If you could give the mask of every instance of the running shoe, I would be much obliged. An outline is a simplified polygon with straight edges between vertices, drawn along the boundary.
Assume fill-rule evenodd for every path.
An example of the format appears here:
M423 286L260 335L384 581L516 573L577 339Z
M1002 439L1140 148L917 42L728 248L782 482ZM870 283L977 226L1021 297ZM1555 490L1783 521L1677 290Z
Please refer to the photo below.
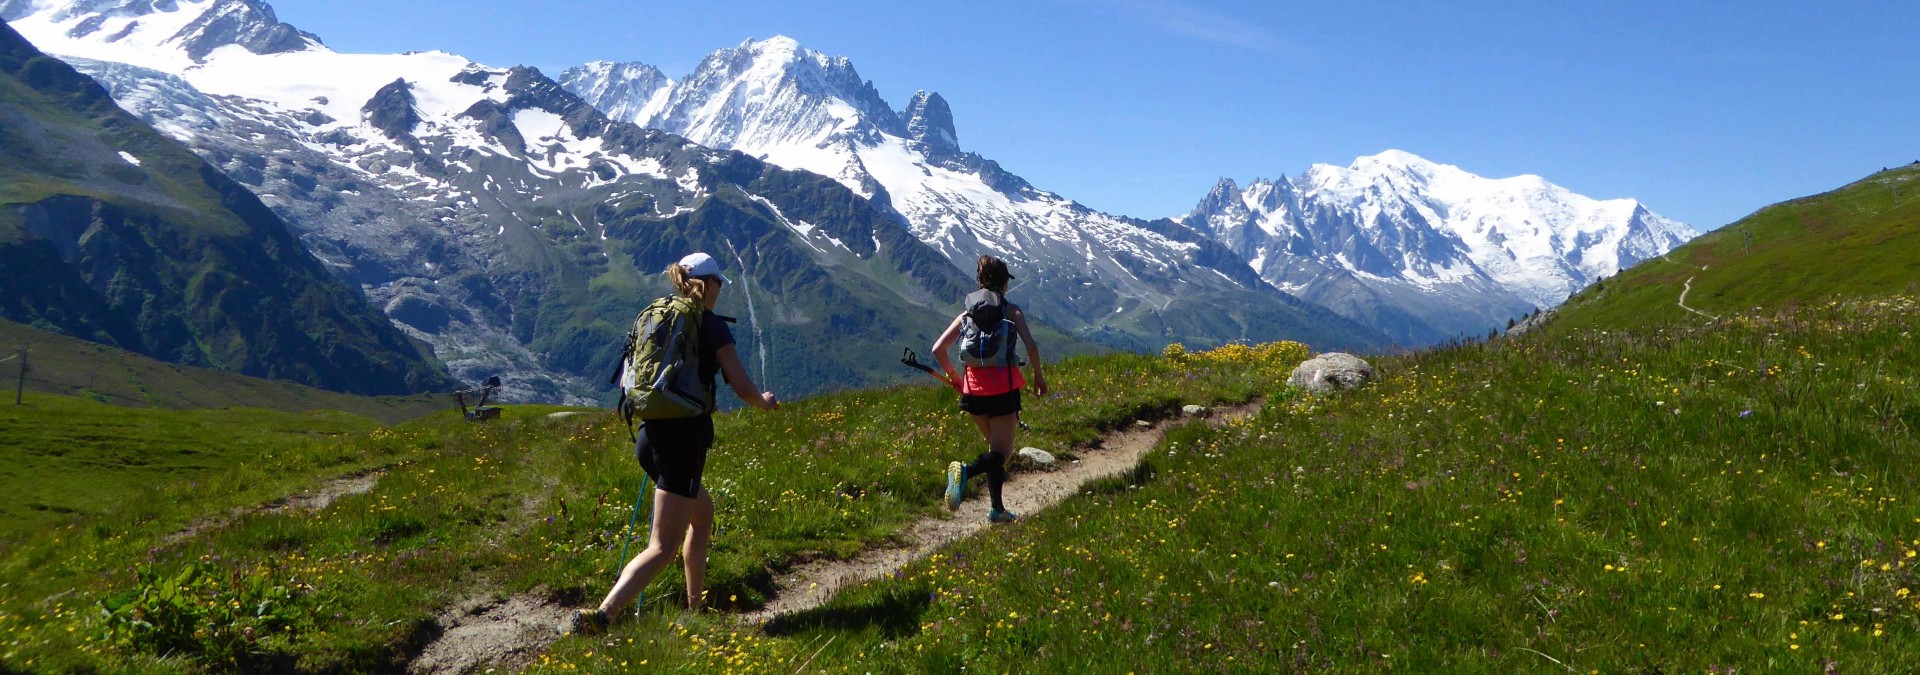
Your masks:
M947 482L945 494L949 510L957 510L963 501L963 491L966 479L965 468L961 462L956 461L950 463L947 469Z
M1010 511L1004 510L996 509L990 511L988 518L991 523L1005 523L1012 522L1018 519L1018 515Z
M594 635L605 632L609 624L609 617L601 610L596 608L576 610L569 630L564 632L577 635Z

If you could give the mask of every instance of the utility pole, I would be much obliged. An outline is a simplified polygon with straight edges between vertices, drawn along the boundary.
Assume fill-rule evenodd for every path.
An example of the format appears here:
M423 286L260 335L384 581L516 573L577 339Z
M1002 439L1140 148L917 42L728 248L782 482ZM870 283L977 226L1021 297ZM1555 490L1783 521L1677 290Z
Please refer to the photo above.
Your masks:
M19 372L16 385L16 406L22 405L22 397L23 393L25 376L28 369L28 357L29 351L24 348L20 350L18 357L20 359Z

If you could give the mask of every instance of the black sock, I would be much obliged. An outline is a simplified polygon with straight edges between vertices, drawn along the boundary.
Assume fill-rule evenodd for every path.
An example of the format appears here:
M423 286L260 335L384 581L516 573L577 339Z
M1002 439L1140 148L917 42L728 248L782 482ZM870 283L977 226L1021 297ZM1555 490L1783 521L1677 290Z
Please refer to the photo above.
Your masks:
M1002 499L1002 489L1006 476L1006 472L1002 463L995 466L987 475L989 492L991 500L992 509L996 511L1005 511Z
M996 510L1004 510L1002 499L1002 489L1006 476L1003 457L991 451L980 453L975 461L965 468L965 476L969 479L976 476L986 476L992 508Z

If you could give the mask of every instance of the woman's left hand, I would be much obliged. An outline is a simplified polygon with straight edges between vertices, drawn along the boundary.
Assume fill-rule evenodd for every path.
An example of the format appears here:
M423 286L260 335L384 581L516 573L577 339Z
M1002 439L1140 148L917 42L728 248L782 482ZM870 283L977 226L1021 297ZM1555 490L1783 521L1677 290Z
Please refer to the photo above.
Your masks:
M1043 374L1036 373L1034 379L1034 386L1036 395L1040 397L1047 396L1049 389L1047 382Z

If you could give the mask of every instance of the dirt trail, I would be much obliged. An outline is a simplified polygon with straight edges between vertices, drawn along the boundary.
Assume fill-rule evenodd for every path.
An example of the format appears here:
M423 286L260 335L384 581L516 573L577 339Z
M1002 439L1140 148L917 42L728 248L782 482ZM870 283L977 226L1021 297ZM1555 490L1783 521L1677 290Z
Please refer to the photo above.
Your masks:
M485 598L469 601L438 616L439 634L431 637L407 666L408 673L437 675L473 673L497 668L510 669L526 666L560 635L572 613L560 603L536 591L500 600ZM979 533L989 526L985 518L985 490L964 503L958 515L929 517L909 525L900 535L901 544L868 550L853 560L819 561L805 564L775 579L776 589L773 601L758 611L740 615L742 621L760 625L774 618L818 607L847 585L885 576L951 542ZM1133 427L1106 435L1098 447L1079 451L1079 459L1063 463L1052 471L1024 471L1011 474L1007 486L1010 507L1027 517L1080 492L1088 482L1133 470L1160 441L1167 427L1191 418L1178 418L1151 425ZM1212 425L1247 417L1259 409L1258 403L1212 410L1205 418Z
M1694 277L1689 277L1683 284L1683 290L1677 301L1678 306L1682 309L1713 320L1719 320L1719 317L1704 312L1688 306L1685 302L1686 296L1690 292L1691 284Z
M431 640L408 665L407 672L418 674L472 673L496 668L515 669L529 665L534 657L560 636L558 626L569 617L569 609L535 591L501 600L485 598L467 602L442 614L436 621L443 631Z
M162 546L173 546L206 532L223 528L242 516L260 513L280 513L298 510L317 510L326 508L334 501L344 496L371 492L385 472L384 468L334 479L316 490L297 494L281 499L250 507L238 508L226 515L206 518L195 522L183 529L172 533L162 539Z
M819 607L844 587L888 575L954 541L987 530L985 490L964 502L957 515L925 518L907 527L900 535L901 544L868 550L853 560L812 561L776 578L776 592L772 601L759 610L741 615L741 620L759 625L774 618ZM1010 474L1005 489L1009 508L1025 518L1081 492L1086 483L1128 471L1138 466L1163 437L1166 427L1181 420L1176 418L1143 428L1137 426L1105 436L1098 448L1080 451L1078 460L1063 463L1053 471L1024 471ZM1259 410L1258 402L1230 408L1215 409L1208 416L1209 423L1218 424L1244 418Z

